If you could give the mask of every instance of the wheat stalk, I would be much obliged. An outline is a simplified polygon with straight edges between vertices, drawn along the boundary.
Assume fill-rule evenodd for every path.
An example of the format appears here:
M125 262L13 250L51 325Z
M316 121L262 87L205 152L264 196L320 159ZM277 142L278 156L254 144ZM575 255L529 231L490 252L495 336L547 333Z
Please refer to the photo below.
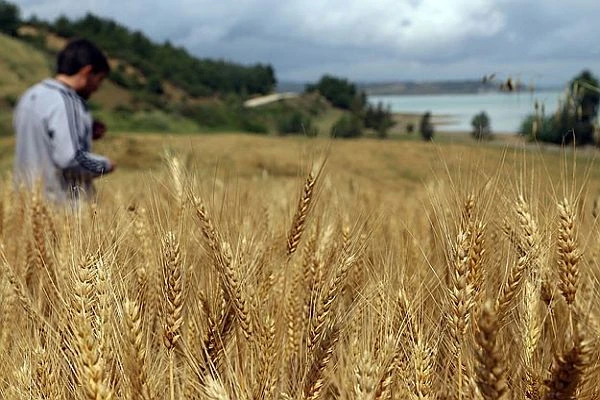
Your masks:
M559 212L558 249L558 259L559 275L560 279L559 288L568 305L573 305L578 286L579 274L579 265L582 255L577 245L577 240L575 230L575 213L571 204L566 198L558 204Z
M57 367L56 362L52 357L52 353L46 348L40 346L37 352L36 381L41 398L45 400L56 399L60 399L64 394L60 382L60 371Z
M250 342L252 341L254 334L254 329L250 311L251 309L250 305L251 303L242 288L237 269L235 267L232 262L232 257L230 248L227 243L223 243L221 246L223 250L224 268L222 275L224 285L229 295L233 302L235 313L238 322L246 339Z
M354 377L355 381L354 386L355 399L371 399L373 396L377 388L376 373L377 375L377 366L373 360L373 356L369 351L365 350L359 356L354 369Z
M590 341L584 339L580 333L576 332L573 347L564 353L556 356L552 372L551 378L545 381L546 393L543 400L573 400L577 399L577 390L581 383L586 369L590 365L592 348ZM578 327L576 331L581 330Z
M110 400L113 396L113 392L109 384L108 372L106 368L106 362L93 329L93 321L95 317L94 302L94 280L93 261L91 257L87 256L76 269L76 277L73 295L73 311L75 315L75 322L72 327L75 341L75 351L78 358L80 383L88 400Z
M183 281L183 270L179 245L177 238L173 232L168 232L163 242L163 256L164 254L163 268L165 308L164 340L164 344L167 350L169 358L169 391L171 400L175 400L175 381L174 377L175 349L181 337L181 332L183 324L183 310L184 304Z
M315 351L325 329L325 326L328 324L331 310L333 305L342 289L342 285L350 269L356 263L356 256L352 255L346 255L343 259L340 266L337 268L335 277L330 283L328 287L321 297L317 305L314 315L314 320L311 326L309 341L309 347L310 351Z
M427 400L432 399L433 391L433 375L435 367L434 364L434 351L422 338L420 334L416 339L416 341L413 356L414 378L414 398L420 400Z
M384 371L383 375L379 381L375 390L374 400L389 400L392 396L392 387L394 383L395 374L399 367L401 361L401 357L399 351L395 351L391 359L388 363Z
M466 232L460 231L457 236L457 239L453 253L451 276L451 286L449 289L449 297L450 311L448 316L452 343L451 341L453 355L456 361L456 369L459 398L462 394L465 381L463 370L463 366L464 362L463 357L463 339L467 331L470 317L473 306L474 294L472 286L469 283L468 275L469 269L469 257L468 236Z
M509 398L509 393L507 383L507 373L504 355L498 342L498 319L492 302L488 301L483 307L478 323L478 331L476 337L476 341L479 347L477 354L477 359L479 363L477 370L477 383L483 397L487 400L504 400Z
M287 242L287 252L289 256L296 252L299 243L305 227L306 220L310 207L313 196L313 191L317 180L317 176L310 172L307 178L292 222L292 226L288 235Z
M325 379L325 372L331 362L339 336L340 331L338 326L333 326L326 331L323 338L318 348L314 352L313 361L308 373L304 387L303 398L305 400L316 400L320 398L326 382Z
M469 254L468 277L469 285L473 288L475 300L476 305L479 301L479 298L484 284L483 267L486 250L485 249L485 239L484 235L485 231L485 224L479 222L472 225L471 244L469 247Z
M123 306L124 320L126 328L126 337L128 346L127 351L129 363L131 388L132 398L143 400L150 400L151 397L148 386L147 359L146 355L147 351L144 333L142 325L143 322L139 305L133 300L126 300Z

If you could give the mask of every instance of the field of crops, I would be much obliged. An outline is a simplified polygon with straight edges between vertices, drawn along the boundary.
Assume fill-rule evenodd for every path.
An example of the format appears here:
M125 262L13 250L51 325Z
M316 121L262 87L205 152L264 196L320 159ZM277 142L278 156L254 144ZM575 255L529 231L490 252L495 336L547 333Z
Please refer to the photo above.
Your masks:
M572 150L508 149L493 146L367 140L330 142L231 135L162 138L125 135L109 139L98 150L117 159L118 171L98 183L98 200L73 212L52 208L37 191L13 190L7 174L0 189L0 394L3 399L562 399L599 398L600 300L598 291L600 239L598 226L600 178L592 150L573 156ZM0 142L1 169L10 170L10 141Z

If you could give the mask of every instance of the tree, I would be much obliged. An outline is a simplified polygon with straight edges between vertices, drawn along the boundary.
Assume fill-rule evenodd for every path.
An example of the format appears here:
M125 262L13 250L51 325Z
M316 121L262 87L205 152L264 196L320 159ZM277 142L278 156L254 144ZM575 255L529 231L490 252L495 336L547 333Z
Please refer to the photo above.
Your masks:
M57 19L50 29L61 36L66 37L78 36L88 38L96 43L112 57L120 59L136 68L146 77L158 76L162 80L167 80L194 97L217 95L231 93L252 95L271 93L276 83L275 71L271 65L258 64L247 66L223 60L200 59L191 55L183 47L176 47L169 43L159 44L152 41L143 32L131 30L111 20L88 13L82 18L71 21L64 17ZM154 89L159 89L155 84Z
M420 132L423 139L427 141L431 141L433 139L434 133L434 128L432 123L431 122L431 111L426 111L428 112L424 113L421 119L420 124Z
M66 16L62 15L55 20L53 27L55 32L59 35L65 37L74 36L74 30L70 20Z
M480 140L485 139L491 139L492 134L490 120L487 114L483 111L478 114L474 116L471 122L472 128L473 126L472 136L476 139Z
M366 103L366 96L363 94L359 94L354 84L345 79L339 78L329 75L324 75L316 85L308 85L306 88L306 92L310 92L317 91L330 102L333 106L349 110L358 108L362 110Z
M20 12L19 8L15 5L4 0L0 0L0 32L13 36L18 36L18 29L21 25Z
M532 140L536 140L558 144L566 144L574 141L578 145L594 143L594 133L600 101L600 90L597 78L589 70L584 70L570 81L568 85L565 98L559 103L559 107L554 114L550 116L540 115L536 108L536 114L528 116L523 122L521 128L521 134L528 136Z
M577 144L582 145L594 142L594 124L597 118L598 108L600 101L600 90L597 78L588 70L584 70L570 82L570 92L572 99L572 103L577 106L573 113L574 121L573 126L569 128L574 130L574 138ZM563 119L568 122L571 122L569 112L567 115L563 115ZM570 126L562 126L562 130Z
M391 111L389 108L384 108L383 103L379 102L377 106L368 105L364 113L364 124L365 128L369 128L374 129L377 133L378 137L383 138L387 138L388 130L395 125Z
M596 118L600 101L600 89L598 79L588 70L584 70L570 82L571 89L576 100L580 108L580 119L586 121Z

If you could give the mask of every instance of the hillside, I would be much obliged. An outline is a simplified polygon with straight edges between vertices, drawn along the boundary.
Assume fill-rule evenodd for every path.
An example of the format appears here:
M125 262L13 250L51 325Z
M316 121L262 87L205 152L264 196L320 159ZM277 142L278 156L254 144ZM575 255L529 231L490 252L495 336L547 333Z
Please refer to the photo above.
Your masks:
M139 31L135 31L110 19L99 17L89 13L78 19L59 18L53 21L43 21L34 17L26 21L21 19L18 6L2 0L0 31L3 35L0 42L0 112L1 134L6 134L9 126L7 113L25 88L51 73L56 53L62 49L69 38L81 37L93 40L109 57L112 71L101 91L94 96L90 105L95 114L107 121L113 129L121 131L154 131L185 132L221 129L243 130L264 133L269 129L255 120L257 112L243 113L243 102L251 97L272 93L276 83L274 70L270 65L258 63L246 65L226 60L219 60L196 57L183 48L167 42L157 43Z
M88 14L76 21L61 17L51 23L34 19L27 21L15 20L15 28L2 37L0 44L0 57L6 77L0 84L1 135L10 135L10 112L18 97L28 85L52 74L54 58L71 37L82 37L92 40L108 55L112 70L100 92L92 97L90 107L96 118L103 120L113 132L166 132L175 133L239 131L263 134L305 134L313 136L330 135L335 124L335 134L358 136L363 135L363 127L367 134L380 133L380 126L388 125L391 118L384 110L370 109L364 96L348 80L329 77L313 87L312 93L306 93L296 97L273 95L277 82L273 68L265 64L244 65L224 60L202 59L189 54L187 50L167 42L161 44L152 41L142 32L134 31L111 20ZM263 101L277 96L275 104Z
M0 95L4 101L9 96L18 95L24 88L48 75L50 68L49 59L41 52L22 42L4 35L0 35Z
M316 126L323 132L328 132L340 111L335 111L325 102L314 96L304 96L253 109L246 109L243 105L243 97L229 96L226 100L215 97L194 97L168 80L161 80L161 87L165 90L159 95L153 96L138 90L121 86L112 79L107 79L99 92L95 94L91 102L93 113L107 124L112 131L127 132L154 132L189 133L219 130L232 130L264 133L275 132L277 128L277 119L288 117L297 111L307 115L317 116ZM0 34L0 137L12 134L11 119L12 108L20 95L27 87L52 74L54 58L53 53L63 47L66 40L54 34L49 33L44 36L43 46L32 44L30 38L34 35L39 35L39 31L31 26L20 30L23 37L19 39ZM125 71L126 76L143 82L147 79L140 70L122 60L111 57L110 62L113 68Z
M49 60L42 52L35 49L23 42L4 35L0 34L0 136L8 134L11 129L11 116L10 111L22 91L31 84L47 76L50 70Z
M222 131L241 131L259 133L277 133L280 125L298 115L313 119L315 128L322 134L328 134L333 124L344 112L333 108L318 95L305 95L276 102L259 107L248 108L246 100L256 96L230 94L226 95L194 96L171 81L162 77L148 78L142 70L109 53L109 60L114 73L106 80L99 92L95 94L90 103L92 110L96 117L104 121L113 132L154 132L187 133ZM55 53L65 45L67 39L46 30L27 25L20 28L18 38L0 34L0 135L6 136L12 134L11 119L12 108L20 95L27 87L53 74ZM160 93L149 92L144 86L151 79L159 79ZM131 85L134 80L140 85Z
M0 34L0 135L10 134L11 128L11 110L18 98L27 87L47 77L52 75L54 59L51 55L22 40ZM111 120L117 119L118 114L115 110L136 109L135 95L129 90L119 86L109 79L105 83L93 99L92 106L96 112ZM50 36L47 41L55 46L62 45L56 38ZM161 113L159 109L151 110L145 112ZM131 119L136 120L136 113L132 112Z

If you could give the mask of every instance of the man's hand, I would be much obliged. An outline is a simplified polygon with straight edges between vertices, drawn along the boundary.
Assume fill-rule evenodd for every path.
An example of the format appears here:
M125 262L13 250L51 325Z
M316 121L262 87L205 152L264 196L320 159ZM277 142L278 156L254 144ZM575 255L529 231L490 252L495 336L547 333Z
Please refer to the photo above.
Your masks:
M92 131L92 139L95 140L101 139L105 135L106 131L106 126L102 122L94 120L93 122Z
M116 162L112 160L109 160L109 169L105 172L109 173L113 172L116 168Z

